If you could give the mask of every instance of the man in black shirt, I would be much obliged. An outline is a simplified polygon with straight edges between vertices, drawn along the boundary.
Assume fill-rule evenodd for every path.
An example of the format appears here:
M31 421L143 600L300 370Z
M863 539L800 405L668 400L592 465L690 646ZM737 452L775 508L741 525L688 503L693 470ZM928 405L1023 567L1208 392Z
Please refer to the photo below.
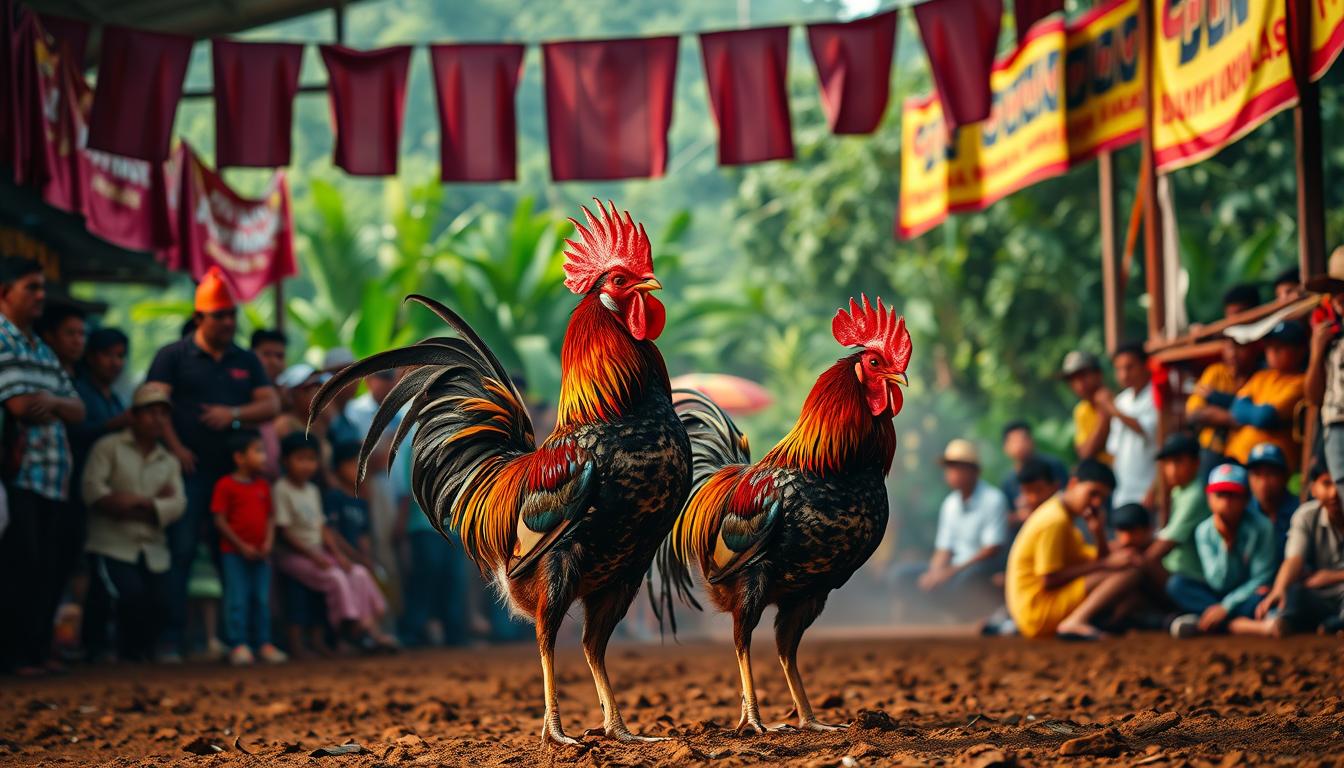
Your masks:
M164 442L183 467L187 504L185 516L167 530L172 561L166 585L167 615L163 659L178 660L184 649L188 577L205 522L209 519L209 503L214 484L231 469L228 434L243 428L253 428L273 418L279 412L279 398L256 355L235 345L237 307L221 272L212 268L197 287L195 302L195 330L178 341L159 349L146 377L169 388L173 411L171 427L166 430Z

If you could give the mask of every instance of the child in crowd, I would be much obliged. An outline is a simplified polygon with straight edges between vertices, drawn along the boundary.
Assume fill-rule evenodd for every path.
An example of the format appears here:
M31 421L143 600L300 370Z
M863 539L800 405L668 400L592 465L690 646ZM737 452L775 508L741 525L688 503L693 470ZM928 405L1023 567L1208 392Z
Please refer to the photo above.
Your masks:
M291 578L324 595L330 626L345 636L361 644L394 649L396 641L381 631L379 624L386 607L385 601L369 571L363 565L350 561L338 541L339 534L325 524L321 495L313 480L320 468L318 443L301 432L292 432L281 440L283 476L274 488L276 516L283 545L277 556L278 567Z
M1210 516L1203 483L1200 479L1201 447L1195 438L1185 433L1177 433L1168 437L1158 455L1159 469L1164 485L1172 490L1170 512L1166 525L1156 533L1156 538L1147 550L1145 571L1147 580L1160 591L1164 588L1168 574L1180 575L1193 580L1202 580L1203 574L1194 538L1195 529Z
M276 536L270 487L262 475L267 460L261 436L253 430L242 430L232 434L228 440L235 471L216 482L210 507L219 533L220 563L224 584L225 630L227 640L232 647L228 658L232 665L247 665L253 663L252 644L257 648L257 655L266 663L282 663L287 657L270 642L270 601L271 579L269 556Z
M332 450L332 486L326 490L322 501L327 527L334 532L333 542L349 561L360 564L372 573L377 574L372 558L370 510L369 503L357 495L358 460L361 447L359 443L346 441L335 445Z
M1293 515L1282 566L1269 593L1257 608L1256 613L1265 634L1279 636L1291 631L1309 631L1318 627L1329 633L1344 633L1344 512L1331 469L1323 462L1318 462L1308 473L1313 500L1302 505ZM1280 610L1283 616L1274 617Z
M1291 520L1299 502L1298 496L1288 491L1289 467L1287 459L1280 447L1272 443L1262 443L1255 446L1250 453L1247 467L1252 498L1251 508L1265 516L1272 523L1276 536L1276 554L1281 559L1288 535Z
M1152 518L1148 509L1141 504L1126 504L1112 511L1110 521L1116 535L1110 546L1112 550L1131 550L1142 556L1153 541Z
M1194 539L1202 572L1202 580L1173 572L1165 587L1169 597L1184 613L1170 624L1171 636L1179 638L1224 631L1234 634L1264 634L1265 626L1253 617L1261 600L1257 592L1273 578L1276 561L1274 531L1267 518L1249 508L1249 483L1246 470L1236 463L1217 466L1210 474L1206 489L1211 516L1195 528Z

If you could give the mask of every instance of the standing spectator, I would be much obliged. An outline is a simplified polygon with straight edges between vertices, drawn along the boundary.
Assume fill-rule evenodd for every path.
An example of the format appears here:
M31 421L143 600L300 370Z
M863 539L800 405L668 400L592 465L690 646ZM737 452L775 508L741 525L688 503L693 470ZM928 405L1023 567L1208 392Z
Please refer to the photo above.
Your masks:
M1286 458L1279 447L1271 443L1261 443L1252 449L1246 466L1249 474L1249 484L1252 497L1250 508L1267 518L1273 526L1275 533L1276 556L1282 558L1293 514L1298 506L1298 498L1287 490L1289 470Z
M1287 269L1277 275L1273 283L1273 287L1276 301L1281 301L1290 298L1299 298L1303 296L1304 290L1301 284L1299 267L1294 266Z
M1074 446L1079 460L1095 459L1110 466L1112 458L1106 451L1106 445L1110 430L1110 419L1102 414L1097 407L1098 400L1110 400L1111 394L1104 384L1100 362L1094 355L1076 349L1065 356L1060 374L1078 400L1073 410L1074 434Z
M173 418L164 441L183 466L188 504L184 517L168 530L172 562L167 590L167 620L164 641L169 650L162 658L171 662L186 652L187 587L193 557L209 515L211 495L216 482L233 469L228 447L230 434L262 423L274 417L279 411L279 400L256 355L235 345L237 307L222 272L212 267L197 287L195 298L194 331L159 350L150 367L147 379L167 385L173 404Z
M114 328L101 328L88 335L83 367L74 382L74 388L85 406L85 420L70 427L70 437L74 461L75 477L80 477L85 458L94 443L103 436L127 427L131 419L120 396L112 388L123 372L128 352L128 339L124 333Z
M927 568L918 578L917 585L925 594L941 594L940 602L952 598L969 598L978 608L991 609L999 600L990 578L996 569L996 558L1007 543L1008 503L1000 490L981 479L980 460L976 446L968 440L954 439L947 445L943 457L944 477L951 490L941 505L933 553Z
M1280 635L1287 631L1309 631L1319 626L1329 633L1344 632L1344 515L1337 487L1327 466L1319 462L1309 472L1313 500L1304 504L1294 513L1283 562L1269 593L1257 608L1256 615L1266 634ZM1275 618L1274 613L1280 610L1283 616Z
M92 577L83 621L83 643L91 658L98 659L107 649L106 633L109 617L116 615L117 656L126 661L148 660L153 652L161 619L162 582L171 562L164 529L182 516L186 503L180 465L161 443L171 413L168 396L161 386L148 382L136 389L126 420L128 427L101 438L92 447L82 479L83 499L90 513L87 546Z
M1155 587L1164 588L1168 574L1179 575L1189 579L1200 579L1203 575L1194 538L1195 529L1210 516L1203 480L1200 477L1199 443L1187 433L1175 433L1167 439L1157 457L1164 484L1171 489L1171 507L1168 522L1157 534L1156 540L1147 548L1148 574Z
M1153 504L1157 446L1158 412L1154 402L1146 353L1141 344L1127 344L1118 348L1112 358L1117 383L1123 390L1111 398L1107 392L1097 398L1098 409L1112 420L1106 448L1113 457L1113 467L1117 481L1113 501L1116 506L1132 503L1139 503L1151 508Z
M1324 434L1324 456L1330 471L1337 484L1344 482L1344 344L1338 343L1344 315L1344 246L1340 246L1331 254L1326 275L1311 279L1306 286L1309 290L1329 294L1329 298L1313 315L1310 342L1310 358L1304 385L1306 400L1320 408L1320 418Z
M1235 285L1227 290L1222 297L1222 302L1225 319L1259 306L1261 302L1261 292L1258 285L1243 283Z
M277 435L282 444L287 436L297 433L306 434L312 438L317 446L322 469L319 475L325 483L327 473L324 468L329 466L331 456L330 427L333 411L330 407L314 414L312 407L316 396L322 384L329 380L330 374L322 373L305 363L299 363L288 367L276 381L285 391L285 410L273 421Z
M0 668L7 667L28 676L61 667L50 654L54 615L67 579L78 561L83 541L71 531L82 531L75 505L70 504L71 462L66 426L84 420L84 407L54 352L32 331L45 302L45 278L38 262L13 256L0 259L0 401L3 405L6 428L4 466L10 521L0 545L0 588L7 617L0 632Z
M1029 517L1010 550L1005 578L1006 605L1021 635L1032 638L1056 635L1069 639L1092 640L1102 637L1095 625L1107 612L1118 618L1139 578L1138 557L1129 550L1111 551L1105 537L1104 508L1115 484L1113 471L1094 459L1078 463L1065 490L1047 501ZM1098 545L1088 546L1073 520L1082 518Z
M269 381L276 384L285 369L287 339L282 331L267 329L258 329L252 333L250 349L257 357ZM271 481L277 480L280 474L279 459L279 438L273 421L262 421L255 426L261 435L267 458L264 474Z
M1293 421L1297 407L1303 401L1305 376L1302 371L1309 331L1302 324L1294 321L1285 321L1277 324L1265 338L1266 368L1255 373L1237 393L1234 399L1222 396L1207 395L1210 403L1225 410L1236 425L1228 440L1227 453L1229 459L1245 464L1252 448L1261 443L1268 442L1278 445L1285 455L1300 455L1300 448L1293 436Z
M382 647L395 647L395 641L380 630L379 623L386 608L386 603L369 571L346 557L335 538L338 534L326 525L320 492L312 481L320 469L318 448L315 442L297 431L282 439L284 475L275 485L276 524L280 527L282 545L277 554L277 566L290 577L325 596L329 625L346 638L362 644L367 641Z
M253 646L257 649L256 656L268 663L282 663L288 658L270 642L271 618L270 606L271 574L269 558L274 544L276 524L269 484L261 474L265 461L265 454L260 437L255 431L243 430L231 434L229 446L235 470L217 482L213 492L211 510L219 535L220 561L224 592L225 634L230 645L229 662L237 667L254 663Z
M1003 451L1012 464L1012 470L1006 474L999 487L1008 501L1015 515L1023 517L1035 508L1035 504L1027 507L1028 501L1022 497L1018 476L1028 461L1039 461L1047 466L1056 485L1061 488L1067 481L1069 471L1060 460L1046 454L1038 453L1031 427L1026 421L1013 421L1004 427L1002 435Z
M71 380L76 377L78 364L84 356L87 332L86 315L83 310L73 304L52 302L46 305L45 310L37 324L38 333L51 349Z
M1237 464L1223 464L1213 470L1206 485L1206 496L1212 515L1196 527L1194 537L1202 572L1200 579L1174 573L1168 580L1166 590L1169 597L1185 613L1171 622L1170 631L1173 637L1181 638L1227 630L1234 634L1260 634L1261 628L1253 618L1260 599L1258 592L1275 575L1274 532L1268 520L1249 508L1249 490L1246 470Z
M1259 344L1240 344L1229 337L1222 341L1222 359L1207 366L1201 374L1192 393L1186 403L1187 420L1200 427L1199 438L1201 448L1200 479L1204 479L1212 468L1226 461L1226 446L1229 433L1238 425L1225 408L1210 405L1208 398L1229 398L1243 387L1252 375L1261 367L1262 357Z

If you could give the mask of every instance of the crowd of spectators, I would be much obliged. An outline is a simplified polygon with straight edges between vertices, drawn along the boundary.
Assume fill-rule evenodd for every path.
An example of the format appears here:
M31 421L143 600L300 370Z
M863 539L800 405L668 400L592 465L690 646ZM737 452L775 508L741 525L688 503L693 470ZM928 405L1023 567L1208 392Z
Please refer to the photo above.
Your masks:
M1121 345L1110 355L1111 387L1102 360L1083 349L1066 355L1058 374L1076 399L1072 414L1074 466L1067 474L1060 460L1037 452L1030 424L1016 421L1004 428L1002 450L1012 469L997 488L980 479L981 463L975 445L960 438L949 443L942 459L949 493L941 509L930 563L898 571L907 591L944 610L984 617L985 595L992 594L1000 607L982 624L986 633L1087 640L1130 630L1166 630L1176 638L1215 633L1275 636L1308 631L1344 632L1344 516L1336 484L1344 481L1344 354L1339 320L1344 317L1344 247L1331 256L1329 275L1306 286L1327 296L1306 322L1290 307L1248 336L1245 324L1223 338L1219 358L1205 366L1191 385L1150 361L1142 345ZM1255 285L1240 285L1224 295L1225 319L1261 305L1260 290ZM1296 271L1275 279L1276 300L1301 295ZM1177 406L1164 425L1157 387L1176 388ZM1309 425L1310 404L1320 409L1319 422ZM1303 439L1313 428L1317 439L1304 450Z
M60 671L73 659L178 662L188 658L226 659L234 664L281 663L292 655L394 652L402 646L521 638L521 629L485 593L485 584L456 548L433 529L410 498L410 468L403 456L393 465L386 441L372 452L366 481L357 487L361 443L374 414L398 380L397 373L378 375L342 393L321 413L312 413L313 397L334 371L353 361L348 349L327 350L321 368L287 361L299 356L279 330L257 330L248 349L237 344L237 307L224 279L208 273L196 290L193 314L178 340L159 349L144 374L125 372L130 340L117 328L88 329L88 319L75 302L47 302L45 276L34 260L0 258L0 555L0 600L8 607L0 631L0 671L36 676ZM142 382L129 392L118 388L127 380Z

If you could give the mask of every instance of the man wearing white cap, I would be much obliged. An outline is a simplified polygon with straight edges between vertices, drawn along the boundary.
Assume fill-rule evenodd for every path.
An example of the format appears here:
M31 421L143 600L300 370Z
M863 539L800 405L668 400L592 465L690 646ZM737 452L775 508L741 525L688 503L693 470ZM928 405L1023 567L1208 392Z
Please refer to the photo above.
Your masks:
M969 598L977 610L988 610L998 603L1000 596L991 581L997 558L1007 541L1008 502L999 489L981 479L980 458L976 446L968 440L954 439L947 445L942 458L945 480L952 490L941 504L933 554L927 569L918 577L917 584L922 592Z

